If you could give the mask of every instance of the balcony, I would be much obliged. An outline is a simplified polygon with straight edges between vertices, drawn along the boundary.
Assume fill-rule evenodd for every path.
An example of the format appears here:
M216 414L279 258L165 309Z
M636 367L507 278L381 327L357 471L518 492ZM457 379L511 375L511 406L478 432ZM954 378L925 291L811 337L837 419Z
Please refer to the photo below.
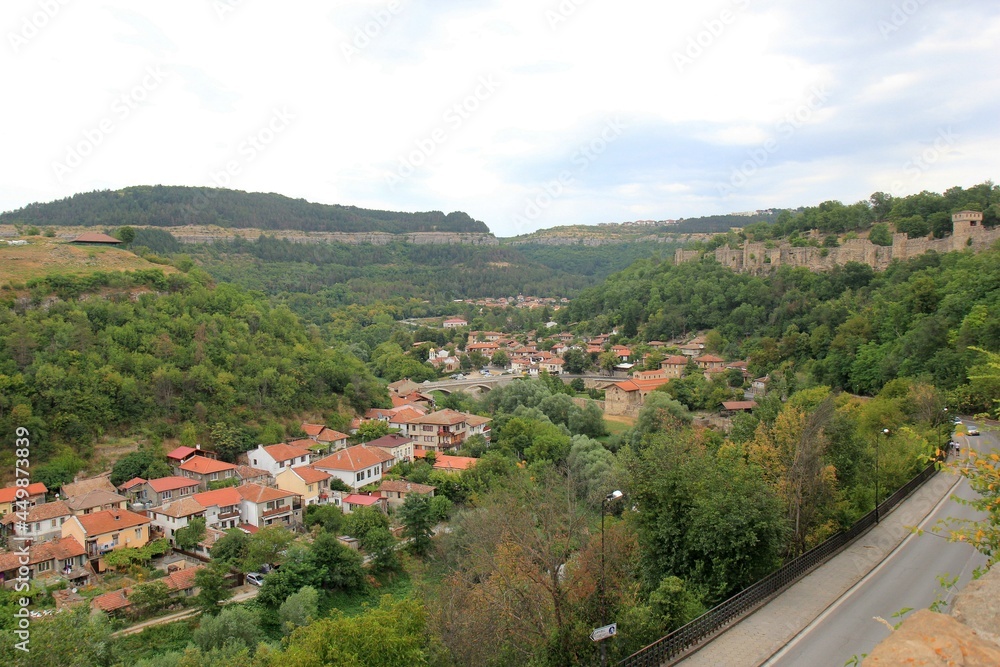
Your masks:
M284 505L270 510L266 510L261 513L262 518L268 518L292 512L293 507L286 505Z
M220 521L229 519L234 518L238 518L241 516L239 510L227 510L219 513L218 518Z

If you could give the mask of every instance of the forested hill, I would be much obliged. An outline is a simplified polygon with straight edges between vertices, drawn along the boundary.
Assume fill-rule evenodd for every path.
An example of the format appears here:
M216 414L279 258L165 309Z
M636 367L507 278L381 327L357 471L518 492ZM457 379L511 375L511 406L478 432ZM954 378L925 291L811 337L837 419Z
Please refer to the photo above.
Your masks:
M364 209L352 206L318 204L271 193L250 193L228 189L170 186L136 186L114 191L109 190L84 193L50 203L35 203L18 210L0 214L0 224L45 226L98 226L115 227L123 225L165 227L192 225L216 225L221 227L356 233L383 232L398 234L417 232L490 233L488 226L462 212L443 213L439 211L409 213Z

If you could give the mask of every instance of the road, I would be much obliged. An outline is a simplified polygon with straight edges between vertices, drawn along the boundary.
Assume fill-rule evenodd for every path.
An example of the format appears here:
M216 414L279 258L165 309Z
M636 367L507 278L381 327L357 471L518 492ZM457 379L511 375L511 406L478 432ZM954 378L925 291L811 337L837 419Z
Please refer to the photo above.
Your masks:
M985 563L985 558L967 544L949 542L944 538L928 531L921 535L911 535L880 565L845 594L766 663L766 667L794 667L802 665L813 667L842 667L855 656L867 654L890 633L884 624L874 619L879 616L894 625L901 619L893 617L902 610L929 607L938 597L950 602L955 589L945 593L937 578L941 576L958 577L958 590L967 583L974 569ZM920 527L928 529L945 517L976 519L983 517L967 507L947 499L935 509ZM961 457L966 457L969 446L986 452L999 447L996 433L984 430L979 437L955 437L962 447ZM954 492L956 496L970 499L976 496L964 478Z

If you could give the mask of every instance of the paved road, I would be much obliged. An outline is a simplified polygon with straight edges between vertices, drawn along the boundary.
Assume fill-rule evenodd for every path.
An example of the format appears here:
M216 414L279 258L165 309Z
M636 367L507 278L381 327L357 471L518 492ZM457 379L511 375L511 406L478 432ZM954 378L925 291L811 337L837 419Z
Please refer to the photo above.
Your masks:
M949 602L955 590L944 592L937 580L938 576L959 577L958 589L967 583L974 569L983 565L986 559L968 544L952 543L940 536L927 532L922 535L912 535L875 570L839 600L784 649L766 663L767 667L791 667L799 665L841 667L854 656L868 653L889 634L888 628L873 618L881 617L893 624L899 621L892 616L901 610L926 608L939 598ZM970 508L949 500L933 512L924 525L929 528L945 517L974 519L983 517ZM984 431L982 436L956 438L965 451L968 445L987 451L997 446L997 435ZM954 494L970 500L977 495L969 487L967 480L962 480Z
M818 568L753 614L734 625L679 663L684 667L759 667L774 656L784 658L780 665L841 666L854 655L866 652L881 638L887 630L875 638L855 641L854 637L876 636L880 629L871 618L877 614L887 618L905 606L926 607L936 597L938 586L936 576L945 572L955 575L971 570L960 550L972 548L949 544L942 538L929 535L915 536L910 527L918 525L931 526L936 520L932 515L958 516L963 507L947 498L966 483L958 476L941 473L930 480L839 555ZM903 543L907 551L945 551L945 567L933 563L914 563L897 554L879 572L891 572L899 562L902 592L877 590L871 597L875 602L883 595L889 603L872 610L845 610L844 618L857 619L858 627L843 631L828 625L818 632L812 624L852 591L862 579L875 570ZM996 436L991 434L967 440L987 450L996 445ZM809 649L810 642L820 642L825 635L836 633L839 640ZM910 598L910 588L922 593L924 598ZM947 558L952 549L958 549L960 555ZM790 648L784 656L778 655L786 646ZM814 635L808 639L798 639L802 634ZM848 607L845 601L835 611ZM867 598L863 591L857 598Z

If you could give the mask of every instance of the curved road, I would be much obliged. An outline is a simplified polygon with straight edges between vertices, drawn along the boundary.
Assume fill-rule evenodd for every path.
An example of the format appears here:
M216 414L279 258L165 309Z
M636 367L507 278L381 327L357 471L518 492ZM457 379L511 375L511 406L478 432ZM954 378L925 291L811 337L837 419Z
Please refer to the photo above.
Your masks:
M944 592L938 581L938 576L959 577L957 586L960 590L970 578L973 570L985 563L985 558L968 544L953 543L928 531L942 518L951 517L975 519L983 517L968 507L947 499L941 503L920 526L929 530L921 535L911 535L880 565L845 594L779 652L764 664L768 667L794 667L804 665L812 667L842 667L855 656L860 657L869 652L890 633L885 625L874 619L880 617L893 624L901 620L894 617L900 610L926 608L940 597L950 602L953 591ZM956 437L962 448L961 456L965 458L969 445L984 453L999 447L996 433L984 430L982 436ZM968 480L962 479L953 494L970 500L977 495L969 488Z

